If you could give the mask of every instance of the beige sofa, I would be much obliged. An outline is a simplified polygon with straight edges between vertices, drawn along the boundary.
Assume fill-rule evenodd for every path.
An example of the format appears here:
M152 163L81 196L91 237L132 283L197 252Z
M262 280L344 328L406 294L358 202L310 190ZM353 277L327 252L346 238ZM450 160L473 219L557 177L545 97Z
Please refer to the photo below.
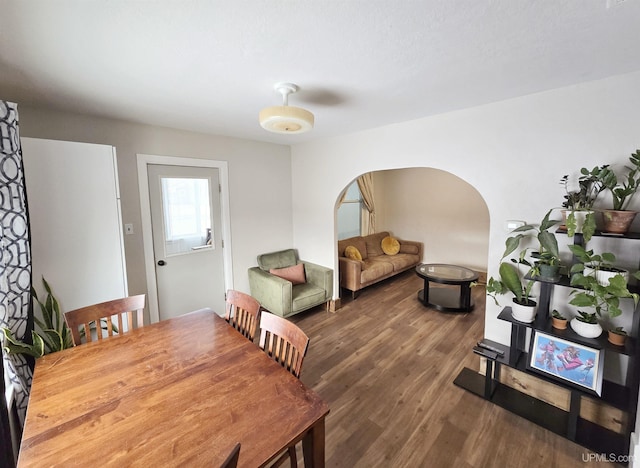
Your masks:
M339 281L340 287L351 291L354 299L361 289L414 267L422 262L423 252L423 243L415 241L409 241L398 239L400 245L399 252L393 256L385 254L382 248L382 240L391 234L387 231L364 236L357 236L338 241L339 269ZM345 249L349 246L356 247L360 253L362 261L346 258Z

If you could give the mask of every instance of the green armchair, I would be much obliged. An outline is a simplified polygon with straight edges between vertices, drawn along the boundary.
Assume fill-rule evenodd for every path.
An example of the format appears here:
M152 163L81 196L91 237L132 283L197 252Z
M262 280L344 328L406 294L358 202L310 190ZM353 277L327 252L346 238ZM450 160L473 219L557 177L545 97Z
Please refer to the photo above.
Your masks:
M333 270L328 268L298 259L298 255L296 249L288 249L282 251L264 254L257 256L258 267L252 267L248 271L251 296L258 300L262 306L270 312L283 317L290 316L330 301L333 293ZM303 263L306 280L303 284L292 284L292 282L269 273L270 269L279 269L293 266Z

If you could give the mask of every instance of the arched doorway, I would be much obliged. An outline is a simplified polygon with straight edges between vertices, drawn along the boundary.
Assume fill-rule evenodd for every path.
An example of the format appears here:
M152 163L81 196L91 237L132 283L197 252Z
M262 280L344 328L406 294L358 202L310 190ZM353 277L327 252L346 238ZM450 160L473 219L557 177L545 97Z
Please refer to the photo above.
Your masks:
M376 222L376 232L388 231L401 238L424 242L424 255L423 262L434 263L446 263L464 266L479 272L482 280L486 277L489 239L489 213L487 205L480 193L471 185L459 177L447 171L425 167L408 168L373 171L373 176ZM340 202L340 196L336 204L336 223L341 222L338 213Z

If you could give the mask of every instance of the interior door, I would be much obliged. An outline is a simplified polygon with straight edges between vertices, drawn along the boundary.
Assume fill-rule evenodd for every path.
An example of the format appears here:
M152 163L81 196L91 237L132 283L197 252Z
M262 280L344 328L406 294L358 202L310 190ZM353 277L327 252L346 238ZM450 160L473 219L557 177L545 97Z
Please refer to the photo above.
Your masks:
M159 313L161 320L181 315L200 308L209 307L219 312L224 310L225 289L218 168L176 166L149 164L148 177Z

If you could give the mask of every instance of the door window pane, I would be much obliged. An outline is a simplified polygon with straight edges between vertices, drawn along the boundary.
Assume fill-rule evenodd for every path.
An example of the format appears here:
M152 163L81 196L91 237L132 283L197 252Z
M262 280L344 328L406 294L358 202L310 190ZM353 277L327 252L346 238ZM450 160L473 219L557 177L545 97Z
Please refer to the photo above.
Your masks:
M213 245L212 232L212 218L210 206L210 184L208 179L188 178L177 178L161 177L161 184L163 208L165 247L166 256L175 255L199 250Z

